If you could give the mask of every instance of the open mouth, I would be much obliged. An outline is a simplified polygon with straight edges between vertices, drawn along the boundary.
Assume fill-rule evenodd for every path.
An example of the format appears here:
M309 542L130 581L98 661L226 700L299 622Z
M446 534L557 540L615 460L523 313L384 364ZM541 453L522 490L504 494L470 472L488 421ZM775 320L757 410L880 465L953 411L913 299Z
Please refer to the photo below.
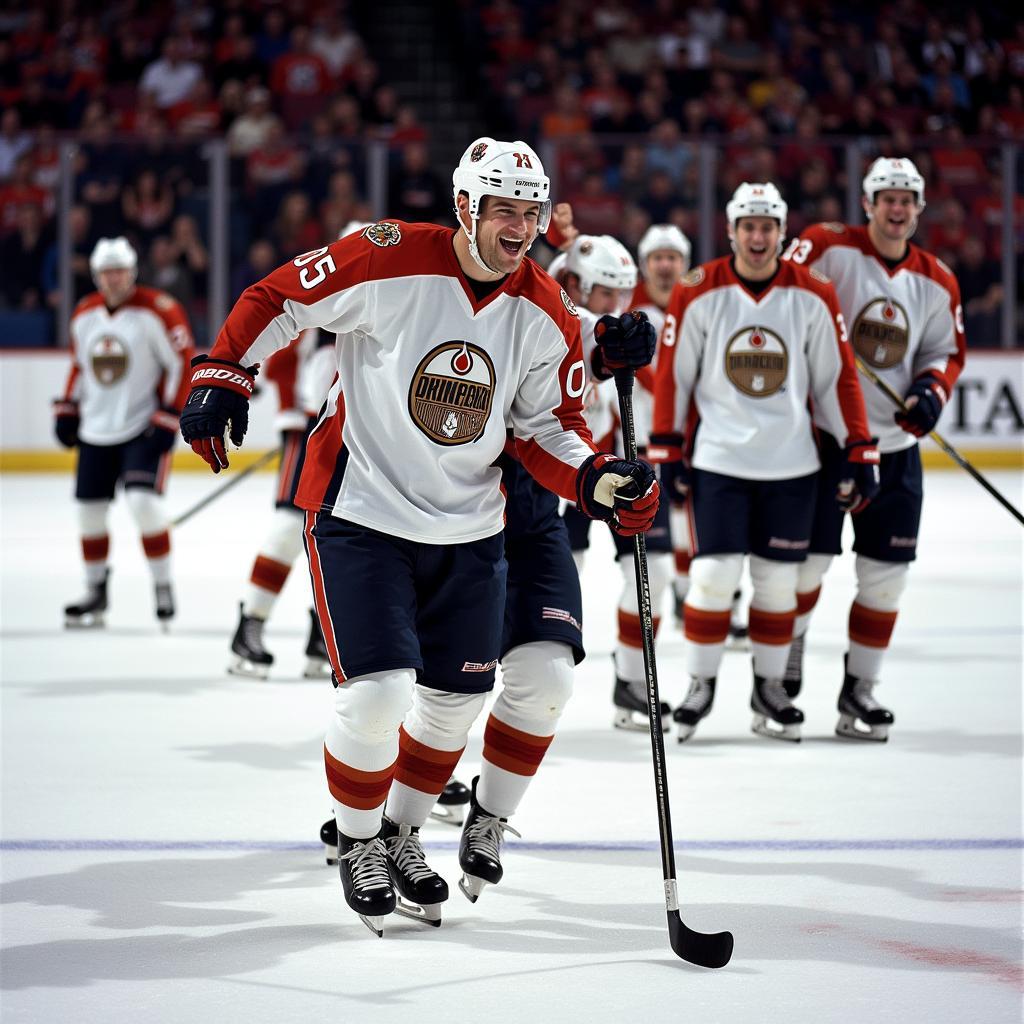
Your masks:
M752 257L758 258L766 255L768 251L767 247L754 247L752 246L749 251Z
M510 256L515 256L519 254L524 244L524 239L519 239L500 237L499 242L503 250Z

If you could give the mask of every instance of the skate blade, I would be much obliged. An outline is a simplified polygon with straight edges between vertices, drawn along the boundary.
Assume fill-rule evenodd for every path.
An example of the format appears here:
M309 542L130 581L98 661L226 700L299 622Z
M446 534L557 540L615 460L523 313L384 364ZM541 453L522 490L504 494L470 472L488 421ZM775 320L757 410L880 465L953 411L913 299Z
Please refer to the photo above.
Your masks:
M160 630L165 635L170 633L170 620L166 619L159 619L158 623Z
M857 724L858 720L853 716L842 713L835 730L837 736L851 739L878 742L887 742L889 725L866 726L861 727Z
M696 724L690 725L679 723L677 729L677 743L683 743L690 739L696 731Z
M227 670L228 674L243 677L265 680L269 677L269 666L258 665L246 659L236 656L235 660L229 664Z
M630 731L645 732L649 731L649 723L646 716L641 717L639 712L625 709L616 709L612 724L614 728ZM669 729L667 717L662 716L662 733L667 733Z
M337 847L329 844L325 843L324 848L326 864L332 866L338 864L338 854Z
M318 658L307 658L302 674L304 678L311 679L323 679L330 678L332 671L330 663Z
M384 916L370 916L359 914L359 918L366 926L370 930L379 938L383 938L383 924Z
M449 805L435 804L434 808L430 811L430 817L440 822L461 828L464 823L464 814L461 808L466 805Z
M770 738L797 743L801 741L800 724L796 724L783 726L772 722L766 716L755 713L752 723L751 728L754 733Z
M472 876L464 873L458 884L460 889L466 897L472 903L476 903L483 890L489 883L485 880L476 876Z
M65 621L65 628L72 629L97 629L105 626L105 620L103 614L90 614L77 617L66 616Z
M396 903L396 913L411 919L433 927L439 927L441 923L441 904L423 905L405 902L400 896Z

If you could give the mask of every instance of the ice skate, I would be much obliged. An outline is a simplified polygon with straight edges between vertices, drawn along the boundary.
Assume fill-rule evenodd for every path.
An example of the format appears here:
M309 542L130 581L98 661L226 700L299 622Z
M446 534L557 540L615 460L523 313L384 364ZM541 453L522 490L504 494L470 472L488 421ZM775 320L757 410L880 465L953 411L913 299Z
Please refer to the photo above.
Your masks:
M358 915L365 925L380 938L383 934L383 918L395 911L397 902L388 867L387 853L383 841L378 837L362 840L352 838L338 832L338 866L346 902Z
M846 672L838 702L839 718L835 731L837 735L846 738L883 742L887 741L889 728L894 722L894 714L875 700L872 692L877 680L858 678Z
M693 676L687 696L675 710L672 716L678 727L677 740L682 743L691 737L700 721L710 712L714 701L716 677L701 677Z
M155 583L155 611L156 617L163 630L167 632L170 621L175 615L176 610L171 582Z
M338 851L337 847L338 839L338 833L335 819L332 817L323 823L320 829L320 839L324 846L325 859L328 866L338 864Z
M734 592L731 608L728 641L730 647L734 649L746 649L749 630L746 615L741 606L742 593L739 589Z
M804 648L804 636L793 636L783 679L783 685L787 695L794 700L800 694L802 686L802 664Z
M499 883L504 875L500 859L500 853L505 831L521 838L520 833L507 824L507 820L488 814L477 801L476 794L479 777L473 779L470 809L463 830L459 852L459 863L464 873L459 882L459 888L470 901L475 903L486 885Z
M752 729L757 734L772 738L796 742L800 741L800 726L804 719L803 712L792 704L781 679L775 678L767 678L755 674L750 704L754 714Z
M448 899L449 892L447 884L426 862L417 827L393 822L385 816L380 835L386 849L388 869L397 892L396 913L438 928L441 923L441 904Z
M306 663L303 672L304 678L330 678L332 671L328 654L319 621L315 611L311 609L310 614L311 621L309 638L305 649Z
M235 675L266 679L275 658L263 647L263 631L266 620L246 615L240 603L240 619L230 647L235 657L228 668L228 672Z
M465 814L464 808L470 801L470 789L453 777L448 781L429 815L436 820L458 827L463 825Z
M87 584L87 592L81 600L64 608L66 628L96 628L104 626L104 614L108 607L107 593L108 571L99 582Z
M634 731L647 731L649 726L646 682L632 683L616 677L613 695L613 702L615 709L613 724L615 728ZM662 732L668 732L671 709L667 703L661 701L660 708Z

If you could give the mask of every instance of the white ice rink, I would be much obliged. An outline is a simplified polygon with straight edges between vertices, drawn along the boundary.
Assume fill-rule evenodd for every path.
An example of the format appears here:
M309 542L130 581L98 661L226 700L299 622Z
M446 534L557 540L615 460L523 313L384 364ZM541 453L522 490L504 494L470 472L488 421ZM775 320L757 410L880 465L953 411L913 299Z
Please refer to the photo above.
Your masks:
M122 501L113 515L111 609L104 632L65 632L60 607L82 592L80 558L68 476L0 476L2 549L2 878L0 1020L15 1022L357 1022L724 1022L1008 1022L1021 1020L1022 806L1022 530L963 472L929 473L919 562L913 568L879 695L898 717L888 745L851 744L833 737L853 567L843 559L826 580L805 663L804 741L798 747L753 736L749 730L750 655L728 651L713 714L685 747L667 738L682 915L693 928L735 932L735 958L723 971L707 971L676 960L667 942L648 737L611 730L610 665L618 575L601 530L584 574L588 655L557 738L514 824L524 837L507 848L505 881L471 906L457 890L456 830L436 823L424 830L431 859L453 888L440 930L395 917L379 941L345 907L335 869L325 867L316 833L329 808L320 750L331 685L298 679L307 624L305 566L299 563L270 624L267 643L278 659L270 682L244 681L224 674L242 586L270 513L271 477L254 476L180 529L174 539L179 614L169 636L157 631L145 563ZM658 651L663 693L675 705L682 697L682 639L669 628ZM179 512L216 485L206 474L179 474L171 479L168 507ZM994 471L991 479L1020 505L1020 477ZM468 782L480 757L478 729L458 773Z

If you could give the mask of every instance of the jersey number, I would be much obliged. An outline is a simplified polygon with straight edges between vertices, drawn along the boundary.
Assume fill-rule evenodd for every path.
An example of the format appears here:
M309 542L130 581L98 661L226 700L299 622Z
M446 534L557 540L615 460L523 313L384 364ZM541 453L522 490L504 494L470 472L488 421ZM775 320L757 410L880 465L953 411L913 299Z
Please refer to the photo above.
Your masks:
M297 267L303 268L300 273L299 279L304 289L310 290L314 288L325 280L328 273L334 273L337 267L326 246L319 249L306 253L294 259L293 264ZM315 276L311 276L310 268L306 265L316 260L312 269L316 271Z
M838 312L836 315L836 320L839 332L841 342L848 342L848 333L842 312Z
M809 240L803 240L796 238L791 243L783 255L783 259L801 264L805 263L812 250L814 244Z
M661 337L661 344L666 347L672 347L676 344L677 322L675 316L671 314L667 314L665 320Z
M566 375L565 389L569 397L574 398L579 398L583 393L587 384L587 376L585 367L583 362L578 360L571 365Z

